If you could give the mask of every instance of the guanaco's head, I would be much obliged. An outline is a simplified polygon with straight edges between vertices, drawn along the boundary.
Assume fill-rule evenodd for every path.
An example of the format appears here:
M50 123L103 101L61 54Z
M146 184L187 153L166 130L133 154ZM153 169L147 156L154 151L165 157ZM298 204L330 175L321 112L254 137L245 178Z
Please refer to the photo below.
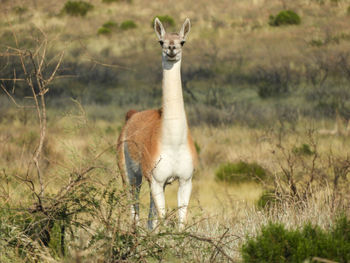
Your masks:
M187 17L179 33L166 33L166 32L162 24L158 18L155 18L154 24L154 28L159 40L159 42L162 48L162 54L163 60L175 62L181 60L182 48L185 43L187 35L190 31L190 21Z

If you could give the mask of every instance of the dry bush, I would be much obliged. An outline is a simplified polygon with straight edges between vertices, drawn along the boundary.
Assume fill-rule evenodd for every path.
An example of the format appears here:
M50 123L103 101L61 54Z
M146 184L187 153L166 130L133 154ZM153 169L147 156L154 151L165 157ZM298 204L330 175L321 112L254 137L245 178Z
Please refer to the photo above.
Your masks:
M280 168L280 172L275 175L274 191L277 198L292 200L295 202L306 200L311 196L317 195L318 190L330 188L330 198L332 199L330 205L338 210L343 205L335 203L349 193L344 188L339 186L338 180L343 180L341 185L348 185L349 181L350 163L349 156L338 156L331 153L333 152L321 153L318 148L317 134L314 129L307 132L307 142L299 147L288 148L284 145L283 140L277 145L276 152L274 153L277 163Z

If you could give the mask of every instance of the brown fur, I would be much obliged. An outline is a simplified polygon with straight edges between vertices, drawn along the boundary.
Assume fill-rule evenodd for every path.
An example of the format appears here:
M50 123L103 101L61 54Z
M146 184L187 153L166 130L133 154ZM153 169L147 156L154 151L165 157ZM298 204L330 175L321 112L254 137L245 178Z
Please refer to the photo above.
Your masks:
M151 180L151 171L156 164L155 162L158 155L161 129L161 110L145 110L147 111L137 112L131 115L123 128L118 140L118 165L121 171L124 183L126 178L125 175L124 142L127 142L129 152L131 157L136 163L141 164L141 167L143 175L147 180Z
M171 44L171 42L174 43L174 41L179 39L179 34L177 33L166 33L164 39L168 39Z
M126 118L126 123L124 126L118 139L117 156L118 154L118 167L120 169L124 185L127 181L126 178L124 148L124 142L127 142L129 153L134 162L141 164L142 174L150 182L152 170L155 167L159 152L161 133L162 109L158 110L148 110L140 112L137 112L133 110L128 111ZM188 131L188 142L193 158L194 168L198 163L197 152L190 133Z
M122 129L120 134L118 138L117 145L117 163L119 170L121 174L123 185L125 186L127 182L126 179L125 163L124 148L124 141L125 125Z
M137 111L133 109L132 109L128 111L125 117L125 121L128 121L131 117L133 115L136 113L137 113Z

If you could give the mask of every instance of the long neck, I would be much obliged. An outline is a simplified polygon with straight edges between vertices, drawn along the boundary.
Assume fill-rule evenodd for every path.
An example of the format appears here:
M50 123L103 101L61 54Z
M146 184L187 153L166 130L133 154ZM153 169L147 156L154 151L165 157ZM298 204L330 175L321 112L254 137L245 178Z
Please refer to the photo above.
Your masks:
M163 97L163 120L171 120L183 118L185 115L184 104L183 99L181 79L181 60L174 63L163 61L163 79L162 83Z
M174 63L163 60L163 79L162 83L163 97L163 109L162 118L163 138L163 142L171 144L176 144L181 143L186 138L187 134L187 124L183 98L181 79L181 60Z

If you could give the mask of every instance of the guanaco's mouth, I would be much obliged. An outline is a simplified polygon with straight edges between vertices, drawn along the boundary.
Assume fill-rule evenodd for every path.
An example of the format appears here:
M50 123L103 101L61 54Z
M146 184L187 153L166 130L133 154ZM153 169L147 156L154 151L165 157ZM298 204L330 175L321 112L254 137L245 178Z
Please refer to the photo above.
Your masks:
M170 58L175 58L177 54L175 53L173 54L168 54L166 55Z

